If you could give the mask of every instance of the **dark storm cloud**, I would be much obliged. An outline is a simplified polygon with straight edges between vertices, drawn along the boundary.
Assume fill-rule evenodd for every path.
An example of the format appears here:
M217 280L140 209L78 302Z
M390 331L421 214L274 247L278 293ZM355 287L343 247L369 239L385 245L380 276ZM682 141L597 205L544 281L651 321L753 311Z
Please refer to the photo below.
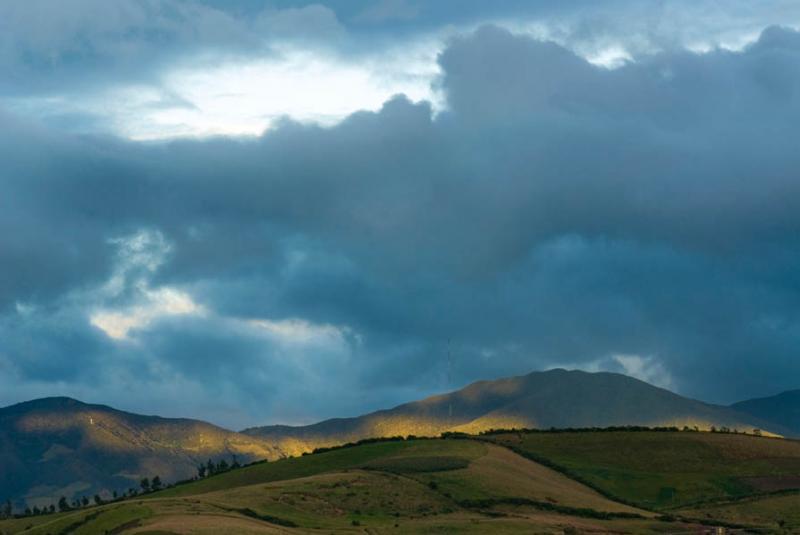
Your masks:
M155 384L163 377L185 382L185 413L201 416L210 396L248 407L247 413L227 417L234 423L333 416L394 402L445 388L445 355L450 341L457 383L559 365L615 366L614 355L636 355L663 368L680 392L721 401L797 386L800 295L800 187L796 146L800 81L800 33L772 27L742 52L718 50L701 55L674 49L610 70L596 67L562 47L487 27L452 41L439 58L449 109L434 118L429 105L395 97L376 113L356 113L331 129L286 122L256 140L217 139L142 145L98 136L66 136L4 116L0 143L1 225L0 360L13 368L17 381L81 382L88 368L94 377L124 376L129 404L134 383ZM155 288L178 288L204 309L202 315L155 317L131 330L130 340L111 340L88 322L94 309L145 310ZM139 272L125 267L118 239L139 232L156 234L153 265L139 258ZM126 277L123 291L102 290L121 271Z

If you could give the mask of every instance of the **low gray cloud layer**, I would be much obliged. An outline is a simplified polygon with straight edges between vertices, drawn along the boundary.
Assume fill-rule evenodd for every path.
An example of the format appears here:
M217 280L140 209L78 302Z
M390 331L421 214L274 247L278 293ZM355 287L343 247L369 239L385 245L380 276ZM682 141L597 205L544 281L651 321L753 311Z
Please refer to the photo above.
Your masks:
M296 422L365 410L445 389L447 344L454 355L454 384L562 365L633 371L695 397L721 402L798 387L800 228L800 154L797 150L800 79L800 33L772 26L744 50L695 53L677 46L612 69L597 67L563 46L487 26L452 39L439 57L448 109L434 116L429 105L395 96L378 113L360 112L329 129L286 121L257 139L211 139L142 144L98 134L77 136L10 114L0 115L0 367L5 403L47 393L65 393L132 409L204 417L235 426L273 421Z

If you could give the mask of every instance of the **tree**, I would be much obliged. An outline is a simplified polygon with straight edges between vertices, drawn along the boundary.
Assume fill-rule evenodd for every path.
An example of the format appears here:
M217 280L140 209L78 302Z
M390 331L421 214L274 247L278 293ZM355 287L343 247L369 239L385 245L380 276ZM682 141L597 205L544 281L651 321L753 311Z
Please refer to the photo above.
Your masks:
M228 463L223 459L218 463L217 468L218 472L224 472L228 470L229 468Z
M31 511L30 507L26 507L24 512L25 516L30 516L32 513L32 509Z
M153 479L151 483L151 488L154 492L158 490L162 487L162 483L160 478L157 474Z
M84 508L85 507L89 505L89 499L85 496L84 495L81 499L81 504Z
M207 463L207 471L208 475L214 475L216 472L217 468L213 461L209 459Z
M233 469L240 468L241 466L235 454L233 455L232 456L232 461L231 468Z
M200 464L197 468L199 478L203 479L206 475L207 469L205 465L204 464Z
M118 497L118 493L115 489L112 493L112 497L115 501Z
M0 516L3 518L11 518L13 514L13 508L11 503L8 499L3 506L2 509L2 513Z
M60 512L68 511L70 508L67 501L66 497L62 496L61 496L58 502L58 507Z
M103 502L102 498L97 494L95 494L93 500L94 498L94 503L97 505L101 505Z
M48 512L51 514L55 513L55 506L52 504L51 503L48 509Z

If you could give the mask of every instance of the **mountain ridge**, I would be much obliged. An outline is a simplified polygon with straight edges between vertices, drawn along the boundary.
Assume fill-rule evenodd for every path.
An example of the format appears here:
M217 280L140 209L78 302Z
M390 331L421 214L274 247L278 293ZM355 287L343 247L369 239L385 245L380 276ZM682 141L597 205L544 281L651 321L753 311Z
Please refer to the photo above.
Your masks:
M745 400L729 405L733 409L760 418L772 421L790 431L795 436L800 436L800 389L795 389L782 392L775 395Z
M436 395L352 418L335 418L304 426L266 426L243 429L242 433L271 441L294 453L375 436L408 435L437 435L444 431L478 432L494 428L526 427L530 428L603 427L622 425L697 427L707 429L713 426L752 430L756 428L782 435L787 429L763 419L740 413L730 408L687 398L632 377L611 372L588 372L558 368L514 377L477 381L453 392Z
M476 381L460 389L354 417L330 419L304 426L277 425L249 428L237 433L200 420L137 414L61 396L30 400L0 408L0 497L19 498L30 504L48 505L61 497L109 493L137 486L140 478L158 475L166 482L195 476L197 463L235 456L242 462L299 455L319 447L329 447L366 438L403 435L436 436L445 431L479 432L494 428L563 428L629 426L724 427L751 431L756 428L780 435L792 435L792 430L754 415L684 397L634 378L615 373L557 369L500 379Z
M2 497L23 499L29 504L50 505L62 495L68 497L98 494L106 496L138 487L139 479L158 475L166 482L195 476L197 465L209 459L231 458L235 455L243 462L286 456L283 452L261 440L243 435L199 420L142 415L118 410L105 405L90 404L66 397L51 397L22 402L0 409L0 490Z

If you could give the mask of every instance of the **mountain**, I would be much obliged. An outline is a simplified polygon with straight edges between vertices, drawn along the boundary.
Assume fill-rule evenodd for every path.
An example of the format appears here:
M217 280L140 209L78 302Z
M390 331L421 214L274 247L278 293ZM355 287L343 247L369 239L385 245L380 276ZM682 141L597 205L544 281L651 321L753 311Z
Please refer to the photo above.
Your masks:
M282 456L280 451L258 439L229 431L201 421L144 416L116 410L106 406L86 404L69 398L58 397L34 400L0 409L0 499L25 500L30 506L54 504L61 495L68 497L110 493L138 486L141 478L159 475L166 483L195 476L197 463L212 459L226 458L229 463L234 454L242 462Z
M759 418L785 428L794 436L800 436L800 389L784 392L774 396L747 400L733 404L731 408L739 412Z
M748 430L758 428L778 434L790 434L797 429L796 418L774 419L769 406L761 412L716 406L693 400L620 374L554 370L498 380L476 382L460 390L354 418L334 419L303 427L275 426L253 428L237 433L200 421L139 415L61 397L35 400L0 409L0 502L7 497L31 505L50 505L63 495L69 499L79 496L105 495L137 486L141 478L159 475L166 483L195 476L198 463L236 456L241 462L297 455L321 446L331 446L371 437L406 435L433 436L445 431L477 432L492 428L526 427L531 428L601 427L622 425L724 427Z
M242 433L277 444L281 449L294 454L318 447L324 447L374 436L414 435L423 436L437 435L444 431L477 432L493 428L570 428L636 425L647 426L696 426L705 430L712 426L746 430L758 428L778 434L785 430L779 425L769 425L759 418L739 413L732 409L686 398L625 375L604 372L594 373L557 369L516 377L474 383L460 390L354 418L337 418L302 427L270 426L245 429Z

